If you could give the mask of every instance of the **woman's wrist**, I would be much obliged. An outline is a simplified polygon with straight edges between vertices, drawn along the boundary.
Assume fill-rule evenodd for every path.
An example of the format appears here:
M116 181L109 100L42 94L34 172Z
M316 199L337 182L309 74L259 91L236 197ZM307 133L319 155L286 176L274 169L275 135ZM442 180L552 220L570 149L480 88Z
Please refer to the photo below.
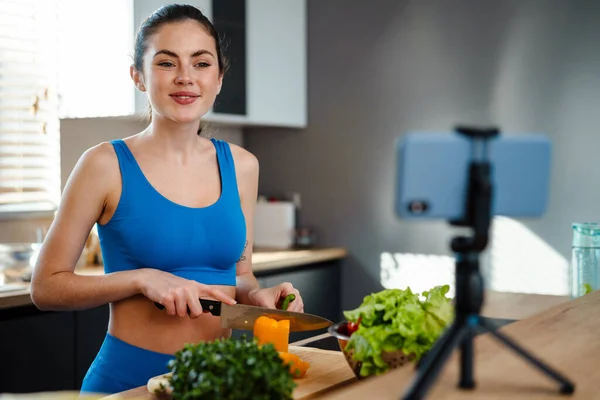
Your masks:
M144 268L142 269L141 269L130 271L132 274L131 280L133 284L134 288L136 294L144 294L145 292L145 284L147 281L146 277L147 271L148 270Z
M248 292L247 297L249 301L250 305L255 305L256 303L254 300L254 295L261 289L259 288L256 288L252 289Z

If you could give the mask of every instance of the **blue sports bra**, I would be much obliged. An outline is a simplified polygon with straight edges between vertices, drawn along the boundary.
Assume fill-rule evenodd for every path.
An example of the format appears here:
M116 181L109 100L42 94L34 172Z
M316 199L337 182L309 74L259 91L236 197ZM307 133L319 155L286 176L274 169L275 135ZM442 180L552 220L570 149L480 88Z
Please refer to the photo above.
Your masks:
M122 179L122 191L116 210L109 222L104 225L97 224L105 273L143 268L154 268L169 272L180 277L208 284L236 286L236 264L245 249L246 231L245 219L241 207L236 178L234 162L228 143L215 139L210 139L216 148L221 182L221 196L213 205L200 208L186 207L173 202L157 192L146 178L126 143L121 139L111 141L117 155Z

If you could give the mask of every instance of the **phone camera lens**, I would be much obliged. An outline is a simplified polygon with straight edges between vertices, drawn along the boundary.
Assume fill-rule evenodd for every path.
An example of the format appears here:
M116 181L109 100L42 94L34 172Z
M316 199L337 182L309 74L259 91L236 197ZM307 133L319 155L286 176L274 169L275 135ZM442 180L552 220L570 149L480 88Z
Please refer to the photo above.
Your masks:
M408 205L408 209L411 213L416 214L420 214L428 210L428 206L427 202L423 201L415 200L416 201L411 201Z

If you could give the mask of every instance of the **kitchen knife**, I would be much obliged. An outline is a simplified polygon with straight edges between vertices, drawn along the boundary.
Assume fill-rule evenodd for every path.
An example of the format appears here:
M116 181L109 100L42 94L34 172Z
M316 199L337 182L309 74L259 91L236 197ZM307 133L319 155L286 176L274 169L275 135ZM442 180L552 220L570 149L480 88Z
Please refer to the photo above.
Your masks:
M221 320L221 327L229 329L248 330L252 331L255 320L262 316L268 317L278 321L283 320L290 320L290 332L307 331L316 330L329 327L334 323L325 318L310 314L286 311L241 304L230 305L217 301L203 299L199 299L204 310L209 312L215 316L220 316ZM164 306L155 302L156 307L164 310Z

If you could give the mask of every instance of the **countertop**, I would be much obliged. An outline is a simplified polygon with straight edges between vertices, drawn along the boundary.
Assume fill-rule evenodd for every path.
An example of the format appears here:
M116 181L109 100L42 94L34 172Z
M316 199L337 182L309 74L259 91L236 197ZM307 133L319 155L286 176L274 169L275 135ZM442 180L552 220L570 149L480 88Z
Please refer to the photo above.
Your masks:
M476 390L466 391L457 388L459 372L459 352L454 352L425 398L435 400L476 399L600 399L600 370L599 366L600 348L600 317L598 311L600 307L600 290L579 298L564 302L539 313L502 327L501 331L550 366L574 382L576 391L571 396L559 395L559 383L541 373L533 366L502 345L489 334L480 335L474 339L475 359L473 365ZM368 398L373 399L398 399L402 397L415 375L415 368L402 368L353 384L349 388L335 391L319 398L333 400Z
M252 257L253 271L258 272L283 269L321 262L326 261L345 258L348 252L343 248L323 248L319 249L293 250L277 250L259 249L254 251ZM17 283L8 285L4 287L0 286L0 309L14 307L23 306L32 304L28 283ZM100 275L104 274L104 270L102 266L91 266L78 269L74 272L81 275Z
M600 294L593 299L595 306L588 304L593 298L588 296L583 307L577 305L584 300L570 302L568 297L530 294L487 292L486 303L481 315L508 324L505 329L521 326L517 334L524 330L528 336L524 339L529 343L539 336L543 355L553 356L547 359L557 361L556 355L560 353L560 346L554 346L551 352L542 349L553 341L562 343L565 339L564 334L554 335L558 330L568 331L569 327L564 324L572 324L574 318L585 324L586 315L593 315L594 307L600 306ZM322 399L337 399L366 397L372 399L397 399L414 370L409 368L393 371L383 376L363 381L357 381L348 374L351 370L341 356L335 365L343 368L338 373L344 379L331 378L331 387L322 384L328 380L319 379L320 385L318 391L310 393L308 397ZM498 353L506 352L490 341L486 333L476 337L476 352L483 352L483 357L479 354L476 363L476 377L485 389L480 398L497 398L490 395L497 387L505 387L504 376L510 374L511 369L520 362L515 356ZM296 348L305 347L317 350L312 357L319 357L319 351L325 356L330 357L333 350L340 354L336 339L326 333L289 344ZM157 399L148 392L144 386L106 398L115 399ZM553 383L532 374L523 373L522 365L519 371L532 378L533 382L542 382L539 386L541 395L548 395ZM514 387L507 386L507 393L518 396L520 388L526 387L528 397L535 393L534 386L528 386L522 382ZM443 389L438 389L437 393L448 391L462 395L452 387L456 374L452 373L449 379L445 378ZM557 322L557 317L576 307L581 308L562 323ZM479 368L480 358L490 359L481 368L488 368L480 373ZM594 332L586 332L582 340L588 340L594 336ZM549 330L540 328L553 324L558 325ZM496 369L504 373L497 376L493 373ZM487 386L482 381L487 379L492 379ZM587 367L592 367L595 362L589 361ZM580 333L586 330L583 328L575 330ZM576 357L569 360L571 367ZM497 365L498 360L507 364ZM458 360L454 359L450 363L456 364ZM585 343L578 348L585 349ZM600 318L597 323L600 329ZM561 366L560 359L557 366ZM490 350L485 347L492 346Z

